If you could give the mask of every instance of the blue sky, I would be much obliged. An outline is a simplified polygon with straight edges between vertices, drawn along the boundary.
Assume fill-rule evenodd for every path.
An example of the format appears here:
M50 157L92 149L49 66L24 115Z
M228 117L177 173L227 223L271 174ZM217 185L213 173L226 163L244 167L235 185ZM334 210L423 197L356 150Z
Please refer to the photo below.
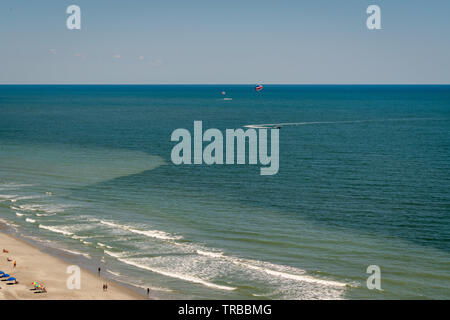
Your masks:
M362 84L383 83L450 83L450 0L423 1L411 0L328 0L260 1L174 0L71 0L2 0L0 4L0 83L81 83L135 83L139 84L176 83L230 83ZM366 26L366 9L371 3L381 6L382 30L369 31ZM71 3L81 7L82 30L68 30L66 26L66 9Z

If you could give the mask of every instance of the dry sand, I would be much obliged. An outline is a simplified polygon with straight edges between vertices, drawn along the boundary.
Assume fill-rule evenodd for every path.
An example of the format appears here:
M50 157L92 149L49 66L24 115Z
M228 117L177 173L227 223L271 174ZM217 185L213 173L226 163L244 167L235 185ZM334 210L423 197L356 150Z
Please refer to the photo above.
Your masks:
M8 285L5 281L0 281L0 300L5 299L34 299L67 300L72 299L85 300L138 299L143 299L144 297L133 291L116 283L104 279L97 275L83 269L81 269L81 287L79 290L75 289L69 290L66 284L67 280L70 275L66 273L67 268L70 264L43 252L22 240L5 233L0 233L0 270L5 272L16 278L20 284ZM33 289L32 281L36 281L46 287L47 293L39 293ZM108 283L108 290L105 292L102 287L104 283ZM3 249L9 250L9 253L2 253ZM12 258L11 262L7 262L7 257ZM17 267L13 266L14 261L17 261Z

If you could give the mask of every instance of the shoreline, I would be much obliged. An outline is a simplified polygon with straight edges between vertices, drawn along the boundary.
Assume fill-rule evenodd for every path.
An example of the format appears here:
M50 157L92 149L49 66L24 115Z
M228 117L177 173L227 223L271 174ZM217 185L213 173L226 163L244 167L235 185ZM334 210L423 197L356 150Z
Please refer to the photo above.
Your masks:
M145 294L140 294L134 290L109 278L95 274L84 267L80 266L81 284L80 289L68 289L66 283L71 274L67 273L67 268L72 265L63 259L42 251L40 248L8 232L9 225L2 223L0 227L0 270L14 277L18 280L19 284L9 284L5 281L0 281L0 300L139 300L146 299ZM33 289L32 283L34 280L46 288L47 293L41 293ZM104 292L102 288L105 283L108 285L108 290ZM2 249L6 249L9 253L4 253ZM13 264L15 260L17 264L15 268ZM12 261L7 261L8 257Z

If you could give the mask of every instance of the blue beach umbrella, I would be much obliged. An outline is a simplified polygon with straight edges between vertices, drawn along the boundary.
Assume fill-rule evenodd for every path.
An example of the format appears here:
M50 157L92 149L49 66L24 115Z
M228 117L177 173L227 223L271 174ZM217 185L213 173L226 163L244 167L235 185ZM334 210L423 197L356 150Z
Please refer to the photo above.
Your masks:
M3 274L5 273L2 271L0 271L0 275Z
M10 277L10 275L5 273L5 274L2 275L1 278Z
M13 281L17 279L13 277L12 277L11 277L6 280L8 281Z

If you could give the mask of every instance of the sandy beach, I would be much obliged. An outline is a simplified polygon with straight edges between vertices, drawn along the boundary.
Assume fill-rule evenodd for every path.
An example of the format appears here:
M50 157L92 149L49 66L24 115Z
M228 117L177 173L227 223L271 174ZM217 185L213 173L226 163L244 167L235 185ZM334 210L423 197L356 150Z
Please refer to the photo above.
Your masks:
M22 240L8 234L0 233L0 270L14 277L18 280L19 284L9 284L5 281L0 281L0 300L25 300L29 299L66 300L119 300L144 299L144 297L133 291L125 287L85 270L81 268L81 289L68 289L66 283L69 276L66 271L69 264L57 258L43 252ZM35 281L47 289L47 293L41 292L34 290L32 283ZM107 283L108 287L107 291L103 291L103 284ZM7 249L8 253L3 252L3 249ZM14 261L18 264L14 268ZM11 261L7 260L9 257Z

